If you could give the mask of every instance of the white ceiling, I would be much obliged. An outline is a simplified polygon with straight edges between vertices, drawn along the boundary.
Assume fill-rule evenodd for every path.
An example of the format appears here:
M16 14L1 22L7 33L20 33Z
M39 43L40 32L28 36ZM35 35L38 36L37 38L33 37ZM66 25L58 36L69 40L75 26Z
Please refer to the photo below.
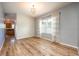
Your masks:
M42 15L51 11L53 11L64 6L68 4L70 4L70 2L35 2L37 3L27 2L22 3L24 2L3 2L2 4L4 12L9 13L14 13L18 12L23 13L30 16L36 17ZM34 3L35 6L35 14L33 15L31 11L32 6Z

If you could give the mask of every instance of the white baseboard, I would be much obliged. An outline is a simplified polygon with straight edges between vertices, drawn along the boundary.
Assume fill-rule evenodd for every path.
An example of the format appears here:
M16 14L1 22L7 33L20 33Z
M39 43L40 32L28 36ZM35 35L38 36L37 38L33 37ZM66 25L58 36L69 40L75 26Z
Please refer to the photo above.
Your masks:
M52 42L54 42L54 40L48 38L37 36L43 39L48 40Z
M17 36L16 38L17 40L20 39L32 37L34 36Z
M48 40L53 42L57 42L63 45L75 48L78 50L79 50L79 48L76 46L75 46L68 44L55 40L46 38L44 37L40 37L40 38Z
M55 37L52 37L52 39L47 38L39 35L35 36L43 39L48 40L52 42L55 42L56 41Z
M64 45L75 48L78 50L78 48L79 47L68 44L62 42L56 41L57 42L63 45Z

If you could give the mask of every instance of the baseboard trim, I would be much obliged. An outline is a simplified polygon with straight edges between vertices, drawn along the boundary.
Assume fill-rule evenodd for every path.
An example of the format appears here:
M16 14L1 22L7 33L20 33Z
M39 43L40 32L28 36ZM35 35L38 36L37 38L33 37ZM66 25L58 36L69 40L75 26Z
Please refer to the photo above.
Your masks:
M30 36L30 37L18 38L16 40L26 39L36 37L34 36Z
M55 42L51 39L43 37L39 37L39 38L51 41L51 42Z
M65 43L55 41L57 42L55 43L57 43L65 47L70 48L74 50L78 51L78 47L70 45Z
M33 37L35 36L26 36L28 37L24 36L19 36L15 38L18 39L16 40L21 39Z
M79 48L75 46L74 46L64 43L58 41L54 41L47 38L39 37L39 38L51 41L63 46L67 48L70 48L79 52Z

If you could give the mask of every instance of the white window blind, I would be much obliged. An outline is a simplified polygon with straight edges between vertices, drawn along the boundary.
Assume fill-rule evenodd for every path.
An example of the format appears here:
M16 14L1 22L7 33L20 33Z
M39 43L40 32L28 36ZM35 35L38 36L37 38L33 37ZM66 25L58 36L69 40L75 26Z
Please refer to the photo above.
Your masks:
M56 27L56 17L47 17L49 18L44 18L42 19L41 17L40 22L40 34L44 33L47 34L51 34L55 35Z

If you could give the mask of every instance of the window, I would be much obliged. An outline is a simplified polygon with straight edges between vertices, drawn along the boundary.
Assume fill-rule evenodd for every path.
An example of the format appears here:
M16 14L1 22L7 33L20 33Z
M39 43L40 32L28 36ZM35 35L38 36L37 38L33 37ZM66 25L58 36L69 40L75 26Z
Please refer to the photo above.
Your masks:
M54 37L56 30L56 17L50 17L46 18L40 19L40 34L52 34Z

